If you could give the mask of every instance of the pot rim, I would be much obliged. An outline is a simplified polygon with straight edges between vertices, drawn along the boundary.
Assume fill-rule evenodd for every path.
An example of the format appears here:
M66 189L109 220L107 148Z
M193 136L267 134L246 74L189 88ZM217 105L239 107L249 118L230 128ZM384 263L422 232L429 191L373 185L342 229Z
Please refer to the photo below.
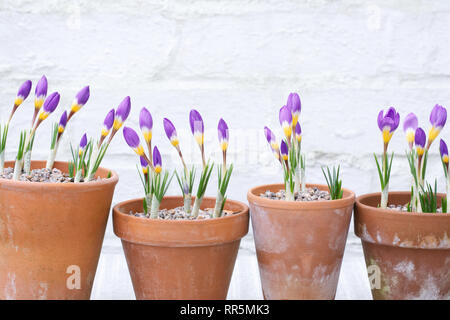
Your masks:
M384 209L371 206L364 204L360 201L373 197L381 197L381 192L376 192L374 193L370 193L361 195L356 198L356 205L361 208L367 209L371 209L376 210L383 214L395 217L398 216L415 217L419 216L426 217L450 217L450 213L430 213L408 212L401 212L396 210L388 209ZM407 191L390 191L389 194L393 194L393 193L405 195L409 195L411 193ZM441 193L438 193L438 196L445 197L445 194Z
M85 189L91 187L98 187L110 184L117 184L119 178L117 173L113 170L108 169L103 167L99 167L98 170L104 170L107 172L111 172L111 177L99 180L91 181L87 183L67 183L45 182L19 181L8 179L0 178L0 188L5 187L23 187L27 189L61 189L59 188L68 189ZM68 161L55 161L53 164L68 165ZM42 160L32 160L31 163L43 163L45 167L46 161ZM12 163L13 165L15 161L5 161L5 169L7 163Z
M307 209L311 210L318 209L333 209L347 206L355 202L355 193L349 189L343 188L344 193L343 198L335 200L319 201L285 201L263 198L254 192L258 189L263 189L268 190L277 188L279 190L284 188L284 184L280 183L270 184L260 185L252 188L248 191L247 196L249 203L252 203L262 207L273 208L278 208L283 207L287 209ZM328 186L323 184L306 184L307 187L317 187L321 190L328 190Z
M195 220L172 220L154 219L138 217L122 212L119 207L138 201L142 202L144 198L133 198L135 199L126 200L118 203L113 207L113 211L120 215L132 220L137 221L145 221L142 223L151 224L188 224L218 224L222 221L224 221L236 218L246 214L249 210L248 206L244 203L240 201L229 199L227 201L233 202L242 206L244 210L242 210L237 213L223 217L218 218ZM183 200L183 196L165 196L164 199L178 199ZM202 200L215 200L217 197L211 197L205 196ZM195 197L192 198L195 199Z

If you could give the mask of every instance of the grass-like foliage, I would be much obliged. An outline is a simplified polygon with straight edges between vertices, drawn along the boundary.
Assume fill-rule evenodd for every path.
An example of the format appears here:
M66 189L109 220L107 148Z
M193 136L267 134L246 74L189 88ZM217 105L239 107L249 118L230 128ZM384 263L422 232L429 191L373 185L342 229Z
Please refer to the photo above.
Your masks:
M394 157L394 153L392 153L390 160L386 152L382 158L382 163L381 167L380 164L376 155L375 153L374 156L376 163L380 181L382 191L389 184L390 174L391 173L392 161Z
M425 188L421 186L421 190L419 193L419 199L421 204L422 212L429 213L436 213L437 211L437 180L435 180L434 189L431 185L427 183L427 184L426 188Z
M326 173L324 169L322 166L322 171L327 183L330 195L330 196L332 200L341 199L343 195L342 184L342 180L339 179L340 170L340 166L336 167L333 167L332 172L331 171L329 167L328 166L326 167L327 171Z

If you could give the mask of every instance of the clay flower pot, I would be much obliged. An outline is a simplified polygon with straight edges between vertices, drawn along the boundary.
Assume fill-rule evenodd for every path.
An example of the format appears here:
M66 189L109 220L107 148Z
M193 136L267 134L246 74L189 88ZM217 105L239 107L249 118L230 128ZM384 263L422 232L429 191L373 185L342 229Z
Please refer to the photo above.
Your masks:
M24 182L0 179L0 299L89 299L96 270L115 186L119 177L112 171L111 178L104 180L78 184L70 183L46 183ZM56 162L54 167L67 173L68 166L67 162ZM44 168L46 161L32 161L31 168ZM99 168L97 175L106 178L110 170ZM6 167L14 166L14 162L6 162Z
M450 299L450 214L428 213L410 213L378 208L380 200L380 192L359 196L356 201L354 228L356 235L361 238L373 296L374 299ZM389 204L406 204L410 199L410 192L389 192ZM438 193L438 200L439 206L443 195Z
M275 193L285 187L281 184L271 184L252 188L248 193L252 223L264 299L334 299L336 290L355 197L352 191L344 189L343 198L338 200L303 202L285 201L262 198L260 194L269 190ZM328 190L327 185L315 185L311 184L306 187L317 187L321 190Z
M121 239L137 300L138 299L226 299L228 289L240 243L241 238L247 234L249 220L248 207L244 204L237 201L227 200L224 209L239 213L221 218L202 220L166 220L142 218L129 215L129 211L142 212L143 199L134 199L117 204L113 210L114 233ZM161 203L161 208L171 209L183 205L183 198L178 196L166 196ZM205 197L202 203L202 208L213 208L215 204L215 198Z

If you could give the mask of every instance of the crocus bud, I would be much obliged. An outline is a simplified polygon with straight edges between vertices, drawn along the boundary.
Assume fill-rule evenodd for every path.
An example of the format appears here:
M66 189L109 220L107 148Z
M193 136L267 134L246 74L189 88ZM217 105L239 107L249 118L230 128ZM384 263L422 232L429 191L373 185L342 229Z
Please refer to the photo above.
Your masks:
M383 141L385 145L387 145L392 137L394 132L397 128L399 124L400 120L400 116L398 112L396 112L395 108L391 107L390 107L385 116L383 110L380 111L378 115L377 121L379 128L382 132Z
M280 151L282 159L286 161L288 160L288 146L285 141L286 140L282 140L280 148Z
M447 145L444 140L440 139L440 152L441 158L444 164L446 164L448 170L449 158Z
M44 74L38 82L35 89L35 108L36 110L40 110L44 102L45 98L47 94L48 84L47 78L46 78Z
M140 156L144 156L144 150L140 142L139 136L138 135L132 128L128 127L124 127L123 130L123 135L127 144Z
M72 104L71 109L71 113L73 114L77 112L85 105L89 98L90 94L89 86L86 86L78 92Z
M222 151L226 151L228 147L229 137L229 132L228 127L225 121L221 118L219 121L218 126L218 137L219 141Z
M279 149L279 145L273 132L266 126L265 128L264 126L264 132L267 140L273 152L274 151L278 156Z
M68 118L67 117L67 113L68 112L64 111L59 121L58 128L58 133L61 134L64 132L67 122Z
M165 132L172 145L175 147L177 147L179 143L179 141L176 130L173 124L169 119L165 118L164 117L163 123Z
M113 109L111 109L106 116L104 121L101 133L102 138L107 137L114 123L115 115L115 110Z
M80 141L79 148L79 156L81 156L85 150L87 145L87 137L86 132L82 137Z
M295 126L295 137L298 142L301 142L302 137L301 133L302 134L301 128L299 122L297 122L297 124Z
M150 112L144 107L143 107L140 112L139 120L140 128L144 137L145 141L148 143L151 141L152 137L153 120Z
M428 145L430 145L439 134L446 122L447 116L447 112L445 108L440 105L436 104L432 111L430 115L430 122L432 126L429 132L429 136L428 138L429 140Z
M27 80L21 85L19 89L16 97L14 103L15 106L17 106L21 105L23 101L27 98L30 92L32 86L32 82L29 80Z
M145 157L140 156L140 162L142 169L142 170L145 176L148 172L148 167L149 165L146 159L145 158Z
M189 116L191 131L197 143L201 146L203 145L204 141L204 124L202 118L200 114L197 110L194 109L190 111L190 116Z
M123 100L119 105L115 114L115 117L113 127L115 131L119 130L129 115L131 107L131 103L129 95L123 99Z
M279 118L280 124L282 127L285 135L288 140L290 139L292 132L292 114L290 110L287 106L283 106L280 110L279 114Z
M153 150L153 159L154 169L156 173L160 173L162 170L162 161L160 153L157 147L155 146Z
M60 96L58 92L54 92L48 96L45 101L43 107L39 115L39 120L42 121L46 119L56 108L58 105L60 100Z
M301 109L301 103L299 95L296 93L290 93L287 102L287 107L291 110L292 116L292 126L295 127L298 121Z
M415 144L417 152L418 155L421 156L423 155L425 151L426 135L423 129L419 127L418 127L415 132Z
M409 113L405 118L403 126L403 129L406 135L406 139L411 148L415 140L415 132L418 126L418 120L415 114L413 113Z

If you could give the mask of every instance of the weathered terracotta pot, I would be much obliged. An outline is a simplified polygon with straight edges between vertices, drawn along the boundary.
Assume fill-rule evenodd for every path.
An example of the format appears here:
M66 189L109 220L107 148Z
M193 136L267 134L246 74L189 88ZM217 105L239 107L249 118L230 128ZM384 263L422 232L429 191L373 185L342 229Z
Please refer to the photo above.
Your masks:
M252 223L264 299L334 299L355 197L352 191L344 189L343 199L328 201L299 202L274 200L259 197L268 190L276 192L284 188L283 184L272 184L255 187L248 191ZM328 190L327 186L311 184L307 187L317 187L322 190Z
M0 299L89 299L96 270L115 186L119 177L112 171L111 177L105 180L75 184L22 182L0 179ZM55 162L54 167L67 172L68 164L64 162ZM32 161L31 168L42 168L46 165L45 161ZM101 177L107 178L109 170L100 168L97 173ZM6 162L6 167L13 167L15 162Z
M113 210L114 233L121 238L135 293L137 299L226 299L227 293L240 243L241 238L247 234L249 220L248 207L244 204L237 201L227 200L224 209L239 212L234 215L216 219L200 220L164 220L140 218L127 214L131 211L136 212L142 212L142 199L134 199L117 204ZM161 208L171 209L183 204L182 198L177 196L168 196L161 201ZM215 203L215 198L204 197L201 208L213 208Z
M360 196L356 199L354 226L355 234L361 238L370 282L374 299L450 299L450 214L420 213L408 213L385 209L377 208L380 201L380 193L373 193ZM406 204L410 199L410 192L389 192L389 204ZM439 205L443 194L438 194Z

